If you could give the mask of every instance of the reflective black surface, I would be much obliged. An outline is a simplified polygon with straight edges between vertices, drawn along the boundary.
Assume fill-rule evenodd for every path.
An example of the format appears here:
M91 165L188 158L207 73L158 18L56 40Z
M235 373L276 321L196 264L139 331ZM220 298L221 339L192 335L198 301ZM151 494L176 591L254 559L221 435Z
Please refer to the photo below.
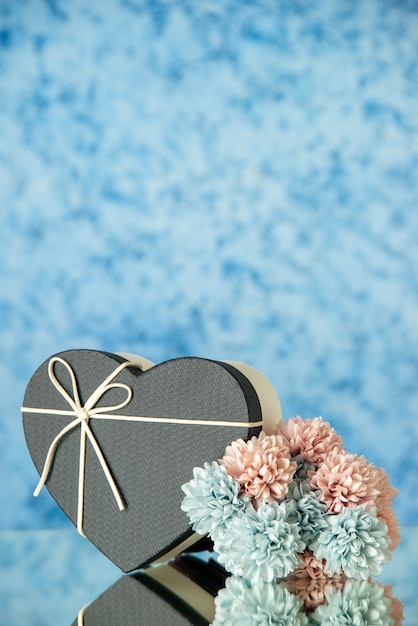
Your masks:
M211 562L209 553L200 554L201 562L189 557L167 567L153 568L128 578L90 544L74 532L70 531L6 532L0 534L0 587L1 623L7 624L36 626L82 624L86 626L99 624L116 626L120 624L180 624L208 624L214 614L214 597L225 581L221 569ZM402 542L393 555L393 560L387 564L379 580L393 585L393 593L403 604L404 626L415 626L418 609L417 587L418 539L418 527L409 527L402 530ZM107 623L103 615L109 616Z

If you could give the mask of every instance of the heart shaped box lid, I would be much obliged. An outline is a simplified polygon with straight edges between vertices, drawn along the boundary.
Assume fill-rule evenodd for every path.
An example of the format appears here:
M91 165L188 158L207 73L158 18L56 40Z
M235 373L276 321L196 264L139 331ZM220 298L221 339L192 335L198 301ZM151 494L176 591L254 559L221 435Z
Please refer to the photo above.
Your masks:
M238 438L248 439L259 433L264 425L263 414L276 409L276 421L281 418L280 403L261 401L254 385L268 395L259 378L249 366L193 357L185 357L169 360L144 370L139 363L116 354L90 350L68 350L48 359L36 370L27 387L22 410L26 441L35 466L46 487L61 508L84 535L101 551L126 573L180 551L185 546L201 538L190 530L187 515L180 508L183 495L180 486L189 480L195 467L222 457L226 446Z

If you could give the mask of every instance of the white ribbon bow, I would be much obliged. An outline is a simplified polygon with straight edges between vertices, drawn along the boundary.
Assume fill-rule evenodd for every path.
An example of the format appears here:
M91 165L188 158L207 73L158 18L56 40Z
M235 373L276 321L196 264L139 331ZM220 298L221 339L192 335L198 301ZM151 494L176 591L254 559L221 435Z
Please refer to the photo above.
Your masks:
M51 410L52 414L73 415L77 417L63 428L54 439L49 448L40 480L33 494L38 496L49 475L57 447L61 439L74 428L80 425L79 477L78 490L77 525L78 532L84 536L83 527L84 495L86 448L86 437L90 440L120 510L124 510L125 506L120 493L97 441L89 425L89 418L94 417L113 418L118 419L118 415L108 416L109 412L125 407L132 399L132 390L128 385L121 383L110 383L125 367L139 367L138 365L128 361L124 362L113 371L99 386L82 406L75 374L69 363L59 357L52 357L48 365L48 372L51 382L72 408L72 411L58 410ZM115 388L121 388L127 391L127 398L119 404L100 407L95 406L101 397L108 391ZM73 397L65 390L55 375L54 368L56 362L61 363L68 371L71 378ZM43 408L40 412L46 412Z

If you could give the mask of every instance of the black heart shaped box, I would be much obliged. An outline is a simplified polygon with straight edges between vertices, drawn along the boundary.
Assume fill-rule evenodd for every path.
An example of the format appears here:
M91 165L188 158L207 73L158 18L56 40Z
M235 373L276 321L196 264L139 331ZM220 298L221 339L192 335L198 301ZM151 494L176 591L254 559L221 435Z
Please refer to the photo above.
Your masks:
M58 504L83 535L126 573L155 562L165 560L186 549L202 537L191 532L186 514L180 508L183 495L180 486L191 479L194 467L222 457L226 446L237 438L247 439L264 429L268 433L281 418L280 402L272 385L260 372L244 364L191 357L176 358L156 365L140 357L89 350L69 350L55 355L44 362L33 375L27 387L22 408L25 437L32 459L41 477L35 496L44 484Z
M182 556L167 564L149 568L145 571L124 576L92 602L80 610L72 626L159 626L163 625L178 626L207 626L213 621L215 614L215 604L214 599L220 589L224 587L227 574L223 568L214 560L205 561L194 557Z

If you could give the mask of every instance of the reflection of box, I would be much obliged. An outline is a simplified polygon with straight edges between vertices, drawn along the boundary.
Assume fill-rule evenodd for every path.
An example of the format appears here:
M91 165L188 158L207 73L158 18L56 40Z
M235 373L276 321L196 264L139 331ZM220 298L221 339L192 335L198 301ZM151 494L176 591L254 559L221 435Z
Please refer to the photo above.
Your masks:
M133 626L145 624L149 626L178 625L208 626L213 620L215 612L214 597L224 585L226 575L215 561L207 563L193 557L183 557L170 564L150 568L144 572L123 577L94 601L81 610L72 626L101 626L108 624L114 626Z
M46 486L66 514L96 546L124 571L131 571L176 548L186 540L195 541L186 516L180 507L183 496L181 485L190 479L194 467L222 456L226 445L239 437L246 439L260 432L261 408L256 392L246 377L231 365L192 357L170 360L143 372L135 365L127 367L124 357L90 350L73 350L61 353L45 362L35 373L27 388L22 411L26 440L37 470L41 475L49 455L51 466L46 472Z

